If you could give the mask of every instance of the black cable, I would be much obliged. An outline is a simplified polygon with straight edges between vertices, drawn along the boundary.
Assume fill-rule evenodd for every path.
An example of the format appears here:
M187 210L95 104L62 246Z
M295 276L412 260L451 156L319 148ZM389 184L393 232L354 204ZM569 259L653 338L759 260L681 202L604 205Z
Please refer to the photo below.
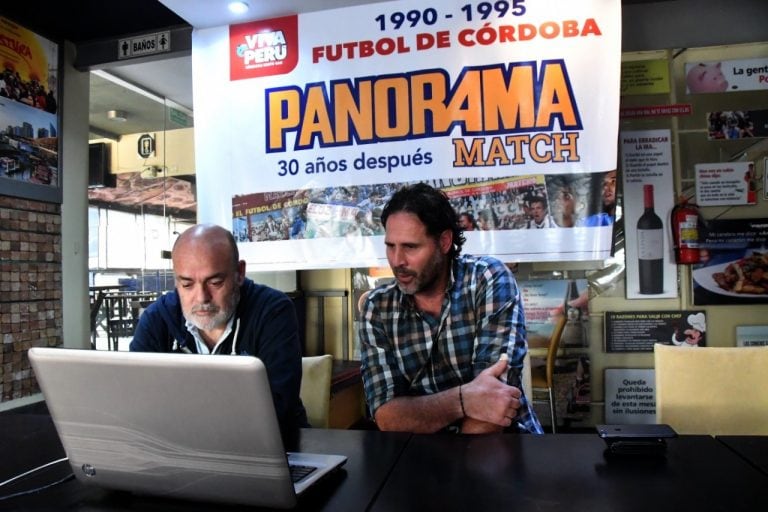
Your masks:
M0 501L2 501L13 498L26 495L32 494L49 488L58 485L67 481L75 478L74 472L62 478L40 487L4 496L0 496Z
M62 483L74 478L74 473L72 473L58 480L40 487L24 491L19 492L4 496L0 496L0 501L6 500L12 498L29 494L35 493ZM52 461L15 476L0 483L0 487L2 487L24 477L51 466L55 464L67 461L67 456L59 459Z

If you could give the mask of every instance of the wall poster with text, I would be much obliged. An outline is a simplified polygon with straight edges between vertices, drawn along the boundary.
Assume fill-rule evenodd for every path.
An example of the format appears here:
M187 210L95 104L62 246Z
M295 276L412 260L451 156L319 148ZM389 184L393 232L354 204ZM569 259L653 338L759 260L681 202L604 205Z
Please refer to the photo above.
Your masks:
M637 131L623 131L620 135L621 159L622 163L626 256L626 294L628 299L644 299L673 298L678 296L677 270L672 254L669 225L671 211L674 206L674 188L670 129Z
M603 260L611 254L615 205L602 197L601 183L616 174L616 147L605 140L615 140L618 130L621 6L613 0L481 2L411 0L374 3L202 29L193 31L193 58L196 122L199 220L233 226L238 236L241 255L253 270L372 267L386 265L380 217L381 208L394 191L408 183L425 181L445 191L473 231L468 233L465 252L495 256L509 263L522 261ZM338 23L339 18L354 19L355 23Z
M696 202L698 206L754 205L757 201L757 180L754 162L725 162L721 163L704 163L695 165L696 177Z
M653 352L653 346L658 343L686 348L706 346L707 325L705 312L697 310L685 310L683 311L666 311L606 312L604 326L605 351L610 353L621 352Z
M604 384L605 422L609 424L651 424L656 423L655 382L655 369L645 369L610 368L604 370Z
M60 64L59 45L4 17L0 17L0 138L0 194L61 203L61 181L59 159L59 80L59 70Z

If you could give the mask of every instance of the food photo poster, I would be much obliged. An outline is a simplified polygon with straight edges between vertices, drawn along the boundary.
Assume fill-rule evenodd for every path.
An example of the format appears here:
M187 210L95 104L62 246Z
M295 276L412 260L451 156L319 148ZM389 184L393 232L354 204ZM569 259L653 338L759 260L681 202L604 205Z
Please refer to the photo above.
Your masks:
M768 303L768 218L752 219L708 220L706 224L701 245L704 250L702 262L694 266L691 274L695 305L755 304Z

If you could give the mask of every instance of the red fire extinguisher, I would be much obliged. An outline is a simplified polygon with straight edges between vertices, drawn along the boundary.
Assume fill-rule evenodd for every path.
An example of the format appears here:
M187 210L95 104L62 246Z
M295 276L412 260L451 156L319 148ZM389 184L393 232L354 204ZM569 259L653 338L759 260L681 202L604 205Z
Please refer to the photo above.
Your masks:
M699 235L699 221L700 217L698 206L693 203L689 203L687 198L681 196L678 204L672 209L671 218L675 259L677 264L693 264L700 262Z

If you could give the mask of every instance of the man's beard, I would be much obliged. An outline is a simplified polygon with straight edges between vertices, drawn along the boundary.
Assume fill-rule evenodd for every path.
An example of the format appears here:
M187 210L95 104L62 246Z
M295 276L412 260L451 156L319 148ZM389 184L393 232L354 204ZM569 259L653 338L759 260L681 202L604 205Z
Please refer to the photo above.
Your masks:
M429 264L425 266L421 273L418 273L398 267L393 268L394 275L403 274L416 277L409 285L402 284L399 280L396 280L397 285L401 292L407 295L411 295L431 289L439 279L445 268L445 261L444 256L441 252L436 251Z
M222 309L210 303L197 305L193 306L191 311L183 311L185 318L189 320L197 329L204 331L209 331L218 328L224 327L233 313L239 301L240 294L239 289L236 289ZM215 312L214 316L201 319L195 315L199 312Z

